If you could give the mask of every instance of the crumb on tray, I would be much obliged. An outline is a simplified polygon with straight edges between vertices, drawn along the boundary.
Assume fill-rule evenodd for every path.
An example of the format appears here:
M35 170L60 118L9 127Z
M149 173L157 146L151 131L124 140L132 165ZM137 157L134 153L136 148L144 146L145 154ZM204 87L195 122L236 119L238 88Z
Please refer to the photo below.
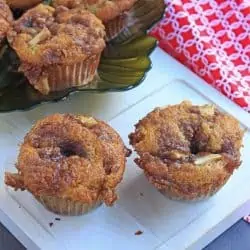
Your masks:
M135 236L136 234L137 236L143 234L143 231L139 230L135 232Z

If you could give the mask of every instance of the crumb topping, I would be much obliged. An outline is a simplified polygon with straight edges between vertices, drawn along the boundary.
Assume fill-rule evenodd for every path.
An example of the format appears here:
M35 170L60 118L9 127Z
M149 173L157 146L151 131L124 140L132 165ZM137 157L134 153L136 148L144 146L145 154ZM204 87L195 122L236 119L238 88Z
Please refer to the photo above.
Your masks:
M10 29L13 18L12 13L5 1L6 0L0 0L0 45L5 38L9 29Z
M129 10L135 4L137 0L53 0L52 3L53 6L65 6L69 8L74 8L80 5L85 7L87 9L94 14L104 22L110 21L111 20L115 18L124 12Z
M104 27L101 22L94 15L82 8L78 8L70 10L65 7L54 8L46 5L41 4L27 11L21 18L14 22L13 28L8 34L8 40L23 62L33 64L40 65L60 64L65 63L69 64L84 60L86 58L94 54L99 54L105 46L104 38L105 34Z
M18 174L6 173L5 178L5 183L10 186L29 190L34 196L47 195L70 199L74 201L82 201L90 204L102 199L108 205L112 205L117 198L115 190L118 183L122 180L125 164L126 150L122 141L118 134L107 124L89 117L81 116L54 114L38 122L26 136L20 150L17 164Z
M170 106L163 108L158 108L149 114L136 125L136 131L130 135L130 142L135 148L139 155L147 152L165 161L182 161L199 162L219 159L217 154L226 154L233 158L238 165L239 161L239 152L242 141L243 131L240 129L239 122L231 116L223 113L216 109L214 105L193 106L188 102L184 102L179 105Z
M130 134L130 144L133 145L139 156L135 161L139 167L143 169L150 182L159 189L163 190L167 189L181 193L181 196L187 195L186 197L195 197L199 194L208 193L224 183L241 163L240 158L240 149L242 145L243 132L238 121L230 115L221 112L213 105L196 106L186 101L180 104L156 109L150 113L137 124L134 133Z

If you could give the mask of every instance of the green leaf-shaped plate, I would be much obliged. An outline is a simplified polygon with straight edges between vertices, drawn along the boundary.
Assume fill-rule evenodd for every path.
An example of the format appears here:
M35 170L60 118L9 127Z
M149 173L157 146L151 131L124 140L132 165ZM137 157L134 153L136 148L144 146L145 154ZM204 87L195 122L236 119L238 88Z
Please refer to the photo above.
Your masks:
M103 53L100 64L98 68L98 75L94 81L83 87L79 87L52 93L48 95L43 95L37 91L30 85L25 77L17 71L19 63L18 59L14 51L6 44L2 49L0 53L0 112L5 112L17 110L26 110L44 102L57 101L62 99L73 92L80 91L123 91L131 89L140 84L143 80L147 72L151 67L151 63L149 55L156 46L156 40L145 33L148 28L156 21L160 19L164 11L164 5L163 0L139 0L129 14L134 21L133 25L129 25L127 29L122 32L116 39L109 43ZM157 3L159 8L154 7Z

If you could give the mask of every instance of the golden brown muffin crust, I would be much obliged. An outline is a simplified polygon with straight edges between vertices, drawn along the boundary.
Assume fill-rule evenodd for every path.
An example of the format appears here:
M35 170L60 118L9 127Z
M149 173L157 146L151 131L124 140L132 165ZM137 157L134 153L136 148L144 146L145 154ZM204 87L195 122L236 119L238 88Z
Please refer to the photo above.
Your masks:
M74 201L80 201L91 204L99 200L104 201L108 205L112 205L117 198L115 191L117 184L121 181L125 166L125 162L126 150L120 137L113 129L103 122L90 117L82 116L66 115L54 114L38 122L25 137L24 142L21 146L17 164L18 174L14 174L6 173L5 183L15 188L28 189L34 196L47 195L70 199Z
M13 19L12 13L5 1L6 0L0 0L0 45L6 36L7 34L7 33L11 26Z
M57 7L61 5L70 8L74 8L77 6L81 5L83 6L98 17L100 19L104 22L110 21L111 20L115 18L124 12L132 8L132 7L136 2L138 0L52 0L52 5Z
M179 105L175 105L156 109L150 113L137 124L135 132L130 135L130 142L138 153L139 157L136 162L145 172L150 181L161 190L168 186L174 186L183 193L194 194L199 193L199 189L214 188L223 183L240 164L240 150L242 143L243 132L240 127L239 122L231 116L221 112L212 105L194 106L189 102L184 102Z
M21 18L14 22L13 30L8 33L8 40L19 56L22 62L34 65L45 66L53 64L70 64L82 61L94 54L99 54L105 46L104 38L105 34L104 27L101 22L92 14L82 8L78 8L70 10L65 7L61 7L56 9L46 5L41 4L27 11Z
M12 8L25 9L32 7L42 2L42 0L7 0L7 4Z

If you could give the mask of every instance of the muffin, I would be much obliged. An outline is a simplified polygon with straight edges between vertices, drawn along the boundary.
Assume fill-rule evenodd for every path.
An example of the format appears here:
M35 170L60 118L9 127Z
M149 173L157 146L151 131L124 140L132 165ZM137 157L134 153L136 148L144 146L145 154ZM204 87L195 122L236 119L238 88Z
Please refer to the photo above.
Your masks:
M238 121L231 116L220 111L213 105L196 106L186 101L178 105L169 106L161 108L157 108L140 121L136 126L135 132L130 135L130 143L135 149L139 156L135 161L139 167L143 169L148 181L164 194L173 199L192 200L199 200L210 196L217 192L228 180L236 168L240 167L240 149L242 144L243 132Z
M65 7L60 7L56 9L46 5L41 4L27 11L21 18L14 22L13 29L8 34L8 40L10 44L16 52L20 59L21 65L19 69L27 78L32 86L43 94L48 94L54 91L60 91L77 86L82 86L87 84L92 81L96 73L102 51L105 47L105 43L104 39L105 35L104 27L99 19L89 12L82 8L77 8L69 10Z
M6 0L0 0L0 49L2 48L3 42L6 37L7 33L11 26L13 19L12 13L5 1Z
M130 153L125 147L119 135L108 125L104 122L91 117L66 114L54 114L38 122L25 137L21 146L16 167L19 173L5 173L5 184L16 189L27 190L32 193L34 197L48 209L56 213L66 215L80 215L98 206L104 201L107 206L112 206L117 199L116 186L121 182L125 167L126 156Z
M106 32L106 39L107 41L111 40L117 36L128 24L128 17L127 13L133 6L137 0L53 0L52 5L56 7L61 5L65 6L69 8L74 8L77 6L81 5L97 16L104 24Z
M7 0L7 4L12 8L17 9L15 8L20 9L27 9L32 7L42 2L42 0L20 0L22 1L18 0Z

